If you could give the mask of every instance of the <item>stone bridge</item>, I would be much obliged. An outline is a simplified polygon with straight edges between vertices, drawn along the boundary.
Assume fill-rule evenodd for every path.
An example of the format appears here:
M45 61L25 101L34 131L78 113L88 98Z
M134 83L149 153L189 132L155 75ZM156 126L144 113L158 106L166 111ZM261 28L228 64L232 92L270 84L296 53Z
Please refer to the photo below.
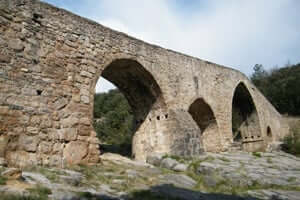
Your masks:
M200 154L204 151L218 152L231 150L264 151L273 142L277 141L288 133L288 129L280 115L244 74L232 69L143 42L127 35L110 29L87 19L80 17L69 12L35 0L0 0L0 150L0 154L10 165L21 166L40 164L63 167L70 164L99 162L99 142L93 127L93 105L96 81L101 76L115 84L126 96L135 114L136 126L133 142L133 156L139 160L145 160L147 155L154 152L190 156Z

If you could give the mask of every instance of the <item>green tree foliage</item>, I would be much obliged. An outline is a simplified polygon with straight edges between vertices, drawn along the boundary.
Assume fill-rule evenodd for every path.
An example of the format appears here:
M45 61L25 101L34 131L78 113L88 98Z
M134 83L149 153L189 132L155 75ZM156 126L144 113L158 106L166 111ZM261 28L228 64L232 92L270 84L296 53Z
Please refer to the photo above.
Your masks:
M119 90L115 89L105 93L99 93L95 94L94 99L94 127L97 133L98 137L103 144L101 145L104 151L108 151L118 153L129 156L131 152L132 135L134 131L134 117L131 108L123 94Z
M250 77L252 81L256 86L275 107L280 113L285 114L291 115L298 116L300 115L300 64L292 65L289 64L284 67L280 68L275 68L268 72L264 70L262 65L255 65L254 69L254 73ZM290 126L290 135L284 138L283 142L282 149L287 152L296 155L300 156L300 131L299 126Z
M254 65L254 72L250 77L252 81L256 86L275 107L282 114L286 113L290 115L300 115L300 63L295 65L288 65L284 67L277 69L278 68L273 69L269 72L265 71L262 65Z

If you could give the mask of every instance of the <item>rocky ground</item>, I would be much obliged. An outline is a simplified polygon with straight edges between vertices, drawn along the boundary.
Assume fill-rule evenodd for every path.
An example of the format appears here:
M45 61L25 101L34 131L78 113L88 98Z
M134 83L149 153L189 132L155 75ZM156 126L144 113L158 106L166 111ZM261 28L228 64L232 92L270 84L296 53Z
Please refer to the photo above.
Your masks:
M92 199L158 199L211 200L220 200L251 199L255 200L264 199L271 199L276 200L281 199L300 200L300 158L281 152L273 153L252 153L239 152L215 154L209 153L192 159L168 156L155 155L148 157L148 164L133 161L115 154L103 154L102 163L97 166L78 166L67 169L63 169L40 167L29 167L21 170L2 166L0 180L0 199L21 199L20 196L27 196L28 200L40 199L44 200L49 199L61 200Z

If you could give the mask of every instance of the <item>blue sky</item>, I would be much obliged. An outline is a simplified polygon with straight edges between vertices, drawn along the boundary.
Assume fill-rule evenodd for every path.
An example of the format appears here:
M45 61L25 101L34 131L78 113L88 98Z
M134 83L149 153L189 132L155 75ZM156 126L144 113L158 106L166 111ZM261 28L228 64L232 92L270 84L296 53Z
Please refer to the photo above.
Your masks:
M293 63L300 63L300 0L180 0L70 0L43 0L46 2L68 10L77 14L96 21L102 24L154 44L181 52L213 62L231 67L239 70L248 75L252 73L253 66L258 63L263 65L267 70L277 65L282 66L288 62ZM97 91L104 91L112 87L107 82L103 82L97 86Z

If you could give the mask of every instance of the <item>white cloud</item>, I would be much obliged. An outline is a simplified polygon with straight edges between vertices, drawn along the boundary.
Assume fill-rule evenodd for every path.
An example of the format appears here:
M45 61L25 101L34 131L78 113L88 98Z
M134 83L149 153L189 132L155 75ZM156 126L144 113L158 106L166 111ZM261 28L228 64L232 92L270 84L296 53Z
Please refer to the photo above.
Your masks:
M107 92L111 89L116 88L115 85L105 79L101 77L100 77L98 81L97 82L95 89L95 92L98 93L103 92Z
M210 10L205 12L201 12L191 15L187 14L181 15L175 12L171 5L172 0L155 0L151 1L141 0L121 1L123 0L105 0L101 2L102 8L107 11L105 16L106 20L112 20L117 21L127 29L126 32L145 40L169 48L221 64L228 65L234 68L238 69L247 74L251 73L253 64L261 63L268 67L272 67L276 64L282 65L290 59L292 63L299 61L300 57L297 52L289 54L285 52L300 46L300 22L295 20L295 16L300 18L300 15L295 7L300 8L300 4L293 0L258 0L240 1L236 0L220 1L216 0L206 1Z

